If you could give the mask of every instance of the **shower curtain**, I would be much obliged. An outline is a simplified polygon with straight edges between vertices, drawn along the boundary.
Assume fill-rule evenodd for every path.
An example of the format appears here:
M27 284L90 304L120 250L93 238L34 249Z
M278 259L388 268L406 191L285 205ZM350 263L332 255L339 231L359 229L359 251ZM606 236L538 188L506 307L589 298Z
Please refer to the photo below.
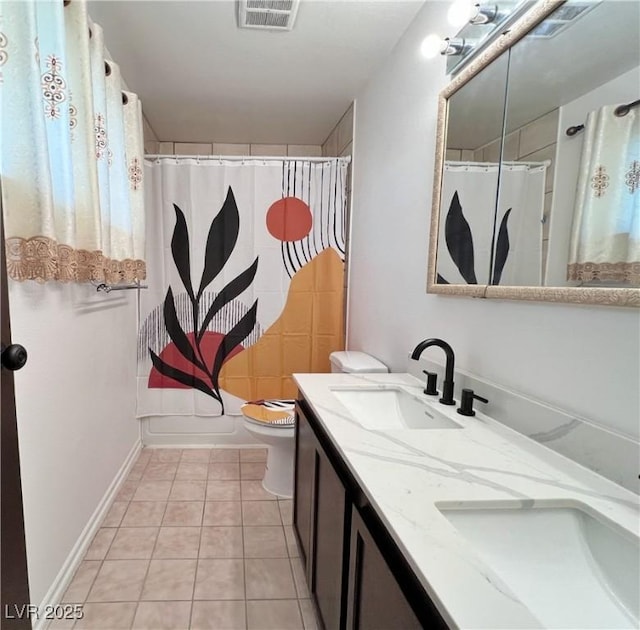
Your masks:
M624 116L614 115L615 105L609 105L590 113L587 118L577 191L567 273L567 279L580 282L601 281L640 285L640 111L631 108Z
M542 228L547 163L501 163L445 162L442 184L441 218L439 228L437 262L438 282L454 284L537 285L541 283ZM500 175L500 187L496 212L496 193L498 189L498 175Z
M329 372L329 353L343 348L343 285L346 227L346 194L347 160L264 159L248 158L241 160L182 158L158 158L145 161L147 220L147 265L149 290L141 292L138 346L138 416L201 416L238 415L240 406L248 400L294 398L296 393L292 372Z

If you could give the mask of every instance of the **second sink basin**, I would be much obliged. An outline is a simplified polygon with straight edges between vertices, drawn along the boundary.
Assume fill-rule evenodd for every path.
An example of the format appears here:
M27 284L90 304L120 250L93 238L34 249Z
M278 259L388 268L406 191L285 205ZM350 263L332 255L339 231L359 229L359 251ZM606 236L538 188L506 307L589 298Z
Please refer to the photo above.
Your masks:
M441 512L473 546L477 552L543 624L547 628L578 629L608 629L637 628L640 620L640 542L635 535L618 530L602 517L596 518L578 506L560 506L511 509L448 509L440 507Z
M428 406L418 397L398 387L361 387L331 388L332 393L347 409L356 420L365 428L373 430L412 429L444 429L461 428L460 425Z

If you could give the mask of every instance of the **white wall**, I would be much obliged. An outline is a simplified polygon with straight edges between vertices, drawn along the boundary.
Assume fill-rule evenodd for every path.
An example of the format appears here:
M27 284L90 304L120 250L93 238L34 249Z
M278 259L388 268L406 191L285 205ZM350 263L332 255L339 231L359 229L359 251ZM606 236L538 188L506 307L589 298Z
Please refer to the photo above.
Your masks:
M135 418L136 374L136 310L135 291L98 295L93 287L11 282L9 299L13 341L26 346L29 356L27 364L15 377L17 415L21 462L27 552L30 577L31 603L40 603L55 579L73 546L138 438L139 430Z
M420 42L429 32L449 33L446 23L447 3L426 3L385 64L357 98L355 139L348 340L350 348L367 351L387 363L395 371L406 371L408 355L418 341L428 337L441 337L450 342L456 353L457 365L502 385L559 406L609 427L637 436L640 414L639 387L640 316L634 309L474 299L426 294L426 273L438 91L446 84L444 58L426 61L419 53ZM435 348L425 354L441 360Z

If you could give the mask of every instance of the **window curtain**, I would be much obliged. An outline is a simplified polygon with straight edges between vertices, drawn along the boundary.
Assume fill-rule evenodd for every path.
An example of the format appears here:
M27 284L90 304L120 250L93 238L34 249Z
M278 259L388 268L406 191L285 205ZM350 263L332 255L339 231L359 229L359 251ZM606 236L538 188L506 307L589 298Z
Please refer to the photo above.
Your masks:
M602 281L640 285L640 112L633 108L623 116L614 115L615 105L609 105L590 113L585 124L583 149L577 191L567 273L568 279L581 282Z
M1 113L0 159L8 273L13 280L130 282L145 279L144 246L143 139L141 105L136 95L124 90L118 66L106 58L102 29L89 19L85 0L21 1L0 2L0 83Z

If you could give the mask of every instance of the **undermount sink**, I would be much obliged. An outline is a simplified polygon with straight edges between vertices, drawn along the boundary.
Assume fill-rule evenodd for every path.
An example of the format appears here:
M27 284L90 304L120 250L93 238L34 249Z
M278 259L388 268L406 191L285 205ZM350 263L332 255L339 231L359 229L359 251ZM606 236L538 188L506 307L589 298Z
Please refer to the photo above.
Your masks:
M601 629L638 628L640 619L640 540L629 532L608 524L605 518L595 518L582 509L576 507L486 508L445 508L439 506L440 511L474 548L480 557L547 628L594 628Z
M364 428L372 430L411 429L444 429L461 428L460 425L428 406L418 397L398 387L339 387L331 388L332 393Z

